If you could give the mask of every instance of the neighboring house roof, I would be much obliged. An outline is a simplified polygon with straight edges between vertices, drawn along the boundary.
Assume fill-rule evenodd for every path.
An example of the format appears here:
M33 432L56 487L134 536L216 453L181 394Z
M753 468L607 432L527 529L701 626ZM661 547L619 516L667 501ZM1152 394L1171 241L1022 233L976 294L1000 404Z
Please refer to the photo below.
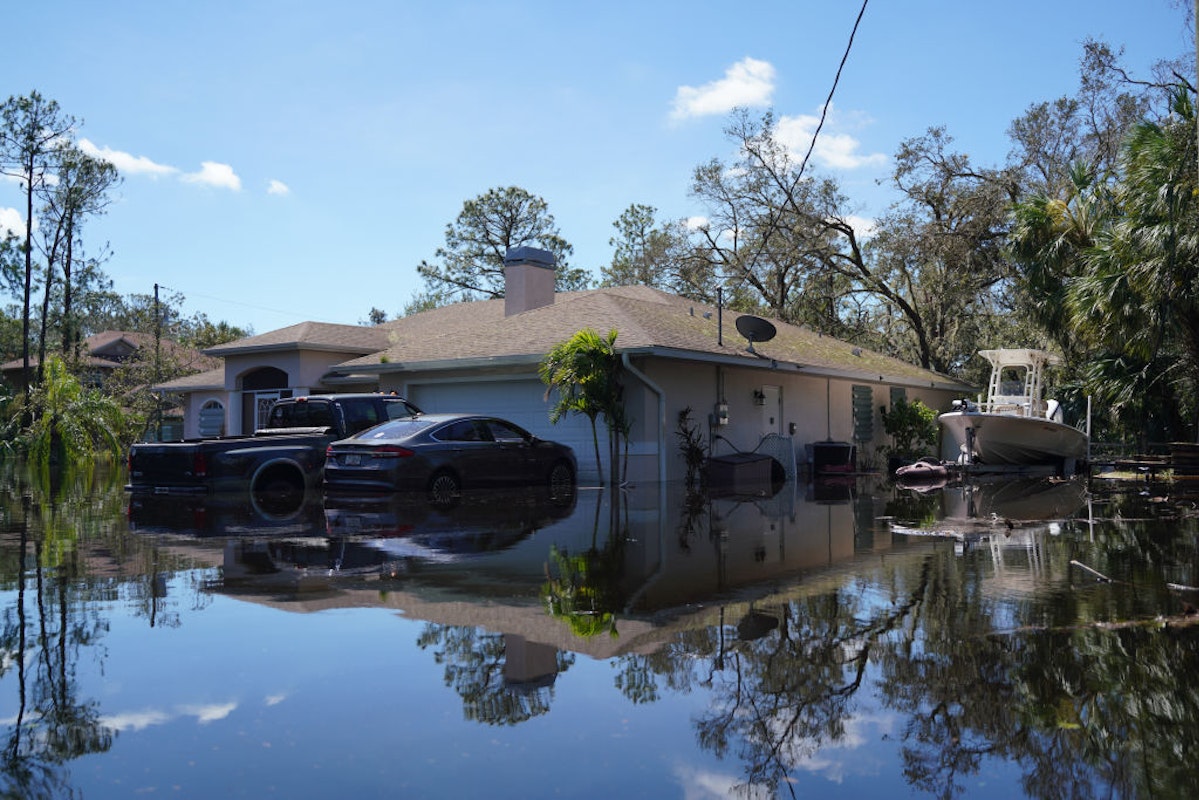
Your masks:
M603 335L613 328L618 332L616 344L618 351L751 365L774 361L792 365L804 373L964 390L971 388L949 377L815 332L805 327L773 321L778 334L771 341L755 343L752 353L734 323L742 314L725 309L722 314L712 307L645 286L627 286L556 294L554 303L505 317L503 299L469 302L434 309L379 326L389 332L390 345L385 349L337 365L335 372L378 373L417 369L437 369L538 361L553 347L588 326Z
M177 392L183 393L210 390L220 390L224 388L225 371L223 366L216 369L184 376L151 387L153 391L170 393Z
M84 354L80 363L90 367L102 369L113 369L139 350L153 350L156 338L151 334L122 331L103 331L88 337L83 341ZM164 338L158 341L163 353L175 363L187 369L196 370L208 370L218 367L221 362L217 359ZM23 370L23 364L20 358L0 365L0 372L11 372ZM30 366L36 368L38 361L35 355L31 355Z
M314 322L304 322L270 332L211 347L204 351L207 355L222 357L233 355L288 350L322 350L365 354L380 351L388 346L388 329L380 326L373 327Z

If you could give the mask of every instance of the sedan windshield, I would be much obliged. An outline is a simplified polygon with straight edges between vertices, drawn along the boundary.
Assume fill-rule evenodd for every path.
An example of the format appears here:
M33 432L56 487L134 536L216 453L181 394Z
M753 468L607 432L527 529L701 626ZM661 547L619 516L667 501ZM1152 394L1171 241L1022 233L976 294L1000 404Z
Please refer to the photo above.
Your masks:
M397 419L374 427L355 435L353 439L363 441L404 439L416 434L431 426L433 422L421 417Z

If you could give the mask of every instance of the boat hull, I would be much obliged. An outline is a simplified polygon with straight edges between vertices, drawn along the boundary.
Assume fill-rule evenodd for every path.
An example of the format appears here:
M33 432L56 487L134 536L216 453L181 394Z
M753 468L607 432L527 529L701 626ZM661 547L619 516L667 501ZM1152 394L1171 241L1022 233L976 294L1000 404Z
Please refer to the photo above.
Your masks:
M942 432L942 458L948 461L989 465L1061 465L1070 467L1087 457L1088 438L1085 433L1071 426L1050 419L972 411L955 411L942 414L938 417Z

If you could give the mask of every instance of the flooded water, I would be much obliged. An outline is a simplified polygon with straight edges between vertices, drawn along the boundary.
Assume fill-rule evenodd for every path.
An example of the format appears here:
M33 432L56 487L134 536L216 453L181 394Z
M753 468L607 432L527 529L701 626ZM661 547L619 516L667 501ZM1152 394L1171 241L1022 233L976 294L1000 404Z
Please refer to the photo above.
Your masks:
M83 476L49 488L9 465L2 473L0 727L4 749L0 796L25 798L644 797L1193 797L1199 789L1199 625L1192 625L1199 586L1199 486L1033 480L976 483L917 492L869 478L785 485L775 494L702 497L675 485L645 485L617 493L584 487L568 500L496 494L437 509L418 499L307 498L298 506L275 497L128 498L120 474Z

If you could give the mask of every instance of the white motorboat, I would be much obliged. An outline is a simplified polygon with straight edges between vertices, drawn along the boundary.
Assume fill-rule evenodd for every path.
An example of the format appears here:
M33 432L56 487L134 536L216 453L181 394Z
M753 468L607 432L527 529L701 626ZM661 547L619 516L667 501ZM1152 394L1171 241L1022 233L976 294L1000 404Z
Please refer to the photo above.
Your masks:
M941 455L944 460L962 464L997 466L1051 465L1066 474L1073 474L1078 462L1087 459L1089 438L1087 433L1063 421L1061 406L1056 400L1043 400L1043 376L1046 367L1061 364L1058 357L1041 350L1018 348L979 351L992 365L986 400L959 400L954 402L954 410L938 415L942 436Z

